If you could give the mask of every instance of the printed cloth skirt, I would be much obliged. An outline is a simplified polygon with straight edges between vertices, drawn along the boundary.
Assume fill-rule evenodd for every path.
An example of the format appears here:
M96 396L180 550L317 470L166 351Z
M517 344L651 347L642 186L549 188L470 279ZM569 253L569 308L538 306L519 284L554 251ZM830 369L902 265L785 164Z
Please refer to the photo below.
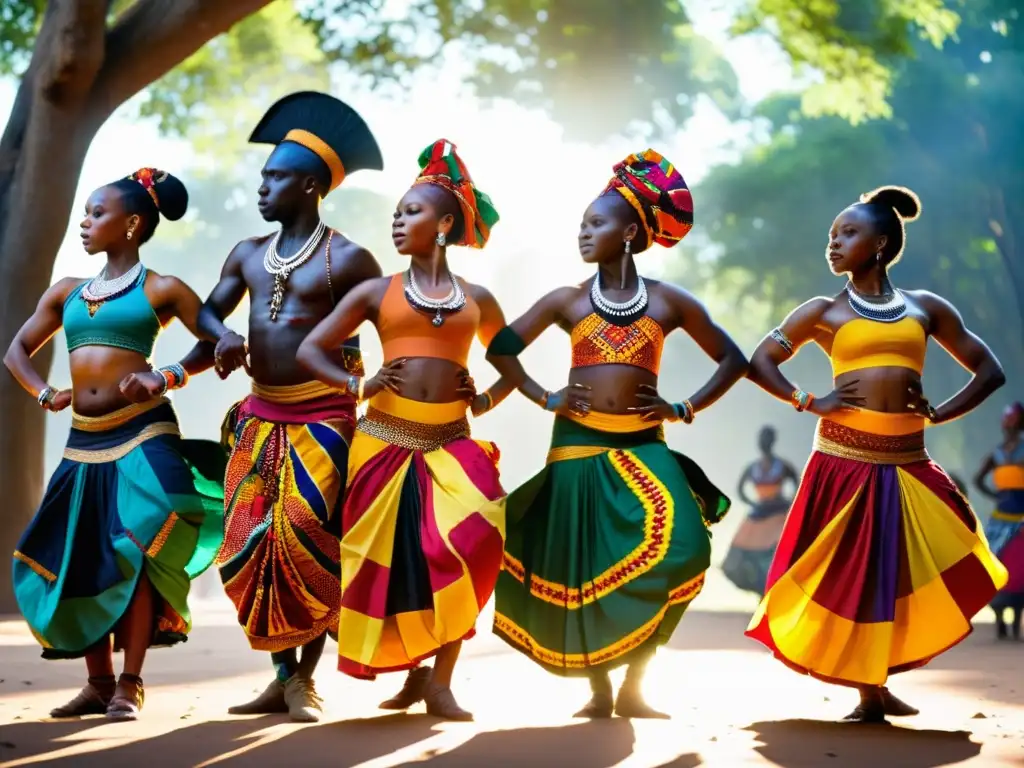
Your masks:
M211 564L222 536L224 451L216 442L182 440L172 405L164 398L141 404L134 404L100 417L75 416L62 460L50 480L39 509L23 535L14 554L13 581L18 606L47 658L77 658L114 633L117 647L116 626L129 607L143 573L151 583L157 599L152 646L165 646L186 640L192 624L187 599L191 581Z
M341 505L346 479L350 445L355 424L356 404L353 397L315 381L289 387L267 387L254 384L252 394L232 408L224 422L224 441L231 450L225 481L224 541L216 561L227 594L237 610L239 620L253 649L275 652L303 645L327 632L336 634L340 596L339 542L341 529Z
M556 417L546 467L509 496L507 518L508 531L503 566L496 591L494 633L550 672L567 676L628 663L639 649L666 643L690 603L702 589L711 554L709 525L722 519L731 504L692 461L666 447L662 429L633 415L592 413L580 419Z
M739 589L763 595L770 566L780 537L791 500L779 496L761 501L754 505L747 517L742 521L734 537L721 569L730 581Z
M1006 608L1024 608L1024 467L1013 465L1004 465L996 468L993 474L993 480L998 491L996 507L985 527L986 536L992 549L1009 572L1009 580L990 603L997 611Z
M972 630L970 620L1007 581L1007 572L991 551L977 517L950 477L927 456L921 418L911 414L889 414L863 410L834 415L819 422L815 445L787 520L768 578L767 590L746 632L793 669L841 686L884 685L889 675L919 667L964 639Z
M355 678L370 679L381 673L409 669L437 653L443 645L473 636L478 615L491 596L501 565L505 521L505 493L499 481L497 446L471 439L464 401L439 404L417 402L384 391L371 400L366 415L360 419L352 445L341 542L342 588L338 670Z

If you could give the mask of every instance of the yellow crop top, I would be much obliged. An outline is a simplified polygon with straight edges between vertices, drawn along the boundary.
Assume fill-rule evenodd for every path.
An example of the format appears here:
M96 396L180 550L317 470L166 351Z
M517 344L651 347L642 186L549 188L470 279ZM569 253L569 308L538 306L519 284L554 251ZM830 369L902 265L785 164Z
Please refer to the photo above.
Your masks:
M852 371L869 368L896 367L912 369L919 373L923 370L927 346L927 336L921 323L911 317L905 317L898 321L889 323L859 318L846 322L835 333L830 354L834 377Z
M578 368L606 364L623 364L638 367L658 375L665 336L659 323L645 315L626 326L618 326L608 322L595 313L591 313L579 322L572 330L570 336L572 348L572 368Z
M415 310L406 299L402 275L398 273L392 277L381 303L376 323L385 362L404 357L411 358L435 358L448 360L465 367L474 336L478 335L486 346L498 330L481 327L481 312L479 306L467 293L465 305L460 311L446 315L444 323L439 328L432 324L432 315Z

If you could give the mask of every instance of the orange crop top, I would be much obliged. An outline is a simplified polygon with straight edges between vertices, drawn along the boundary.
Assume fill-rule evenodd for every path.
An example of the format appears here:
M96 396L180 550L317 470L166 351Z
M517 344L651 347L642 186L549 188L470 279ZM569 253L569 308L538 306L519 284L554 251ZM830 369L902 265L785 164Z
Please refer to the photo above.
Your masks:
M572 368L578 368L606 364L618 364L631 365L658 374L665 337L664 332L659 323L645 315L626 326L619 326L608 322L594 312L579 321L572 330L570 336L572 348Z
M869 368L896 367L912 369L920 374L924 367L927 345L927 336L921 323L911 317L905 317L898 321L889 323L859 318L846 322L835 333L830 354L834 377L852 371Z
M395 274L391 279L380 306L376 326L381 341L384 360L389 361L404 357L413 358L433 358L449 360L465 367L474 336L478 335L486 346L499 329L481 327L481 313L478 305L466 291L466 304L459 312L444 314L444 324L436 328L432 323L433 315L414 309L406 298L402 274Z

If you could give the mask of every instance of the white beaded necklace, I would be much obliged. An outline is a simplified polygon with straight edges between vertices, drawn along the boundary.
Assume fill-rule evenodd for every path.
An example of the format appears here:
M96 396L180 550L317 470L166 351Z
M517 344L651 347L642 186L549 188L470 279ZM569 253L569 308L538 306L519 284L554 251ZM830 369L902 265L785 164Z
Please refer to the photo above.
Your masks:
M633 297L624 302L612 302L604 297L600 289L600 273L593 279L590 295L592 303L600 312L616 317L623 317L632 315L642 311L646 308L648 301L648 295L644 280L641 276L637 275L638 284L636 292Z
M133 267L118 277L111 279L106 278L107 268L106 264L98 274L84 285L80 293L82 300L86 303L90 316L94 316L100 305L106 301L125 291L135 283L143 270L143 265L140 260Z
M891 297L885 301L872 301L858 291L851 283L847 283L846 290L851 308L858 314L867 319L883 322L896 322L907 315L907 306L904 296L900 290L890 285L893 292Z
M411 267L403 275L404 290L408 300L416 307L425 311L434 311L435 315L431 322L436 327L440 327L445 322L441 311L452 312L457 312L465 306L466 300L465 295L459 283L450 270L446 271L453 287L448 295L440 299L435 299L424 294L417 284Z
M291 273L300 266L312 258L318 248L326 230L326 226L321 219L313 232L302 247L291 257L284 259L279 255L278 246L284 231L279 231L268 247L264 257L264 267L267 272L274 276L274 285L270 305L270 321L276 321L282 305L286 283Z

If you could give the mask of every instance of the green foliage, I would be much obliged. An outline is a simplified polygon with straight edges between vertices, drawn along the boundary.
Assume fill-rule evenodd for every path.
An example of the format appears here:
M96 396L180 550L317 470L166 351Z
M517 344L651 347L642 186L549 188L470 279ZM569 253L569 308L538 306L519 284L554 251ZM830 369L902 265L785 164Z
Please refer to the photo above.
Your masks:
M914 34L936 48L941 47L956 31L960 16L943 0L753 0L732 28L735 35L758 31L770 34L790 57L797 68L809 67L821 76L819 81L810 83L802 96L802 108L810 116L836 115L857 124L870 119L891 117L890 97L893 85L892 64L898 60L915 55Z

